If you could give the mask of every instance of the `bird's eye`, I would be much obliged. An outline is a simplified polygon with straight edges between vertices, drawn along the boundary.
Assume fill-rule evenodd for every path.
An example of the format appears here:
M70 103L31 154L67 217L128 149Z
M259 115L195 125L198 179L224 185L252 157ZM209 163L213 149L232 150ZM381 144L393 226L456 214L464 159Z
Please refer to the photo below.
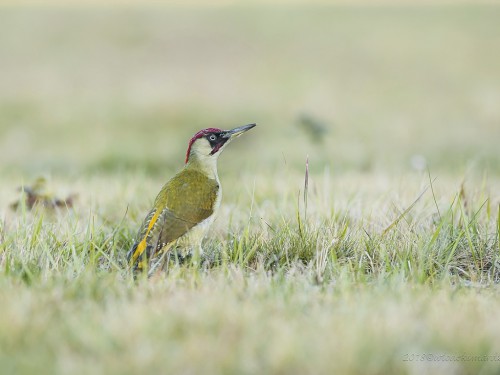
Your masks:
M217 139L216 135L213 134L209 136L209 140L211 141L215 141Z

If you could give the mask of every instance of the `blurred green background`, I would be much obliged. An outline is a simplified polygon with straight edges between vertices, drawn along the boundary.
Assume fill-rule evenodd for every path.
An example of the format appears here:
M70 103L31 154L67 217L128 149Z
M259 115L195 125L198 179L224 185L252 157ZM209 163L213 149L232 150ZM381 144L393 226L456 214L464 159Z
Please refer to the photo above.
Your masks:
M235 173L241 167L269 174L286 164L303 168L306 155L310 156L312 170L328 165L337 171L400 171L430 167L432 171L455 174L470 170L500 175L500 7L494 5L364 6L295 4L251 5L207 6L153 5L107 6L0 6L0 171L16 170L28 176L43 173L85 174L141 170L162 175L182 165L188 139L197 130L207 127L229 128L254 121L260 126L249 137L232 145L231 155L224 155L222 173Z

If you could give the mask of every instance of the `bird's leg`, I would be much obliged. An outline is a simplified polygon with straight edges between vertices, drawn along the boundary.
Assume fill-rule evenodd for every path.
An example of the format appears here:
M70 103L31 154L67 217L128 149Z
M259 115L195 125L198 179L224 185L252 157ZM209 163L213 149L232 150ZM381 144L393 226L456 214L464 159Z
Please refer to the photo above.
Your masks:
M176 247L171 250L171 256L169 260L171 260L178 265L182 265L185 264L190 261L191 257L192 257L191 252L187 252L183 251L183 249L179 247Z
M203 250L200 243L188 246L187 250L185 250L183 255L178 251L174 253L175 259L179 265L183 265L188 264L192 266L197 267L201 264L203 264L205 258Z
M207 266L211 265L214 261L213 256L204 252L200 243L193 246L189 246L188 250L184 250L177 248L171 250L171 254L169 260L173 261L179 265L183 265L190 264L196 267L200 265Z

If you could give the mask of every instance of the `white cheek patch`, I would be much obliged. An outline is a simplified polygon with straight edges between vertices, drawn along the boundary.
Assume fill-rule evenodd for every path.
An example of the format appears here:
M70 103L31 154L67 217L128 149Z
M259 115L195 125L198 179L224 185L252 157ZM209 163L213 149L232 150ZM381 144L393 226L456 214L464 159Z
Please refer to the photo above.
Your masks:
M192 151L200 156L209 156L212 150L209 141L203 138L200 138L194 143L192 147Z

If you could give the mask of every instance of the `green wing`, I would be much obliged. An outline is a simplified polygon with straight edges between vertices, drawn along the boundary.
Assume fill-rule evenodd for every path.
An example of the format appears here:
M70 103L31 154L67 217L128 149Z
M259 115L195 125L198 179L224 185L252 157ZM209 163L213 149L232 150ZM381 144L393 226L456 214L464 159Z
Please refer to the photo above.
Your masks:
M128 254L129 263L136 268L142 269L166 246L181 237L196 225L212 215L219 188L217 181L208 178L200 172L184 169L170 180L162 189L155 200L154 207L147 215L137 235L137 239Z
M129 262L137 268L144 268L143 261L148 262L158 254L164 247L181 237L197 224L177 217L167 207L158 214L156 208L149 213L140 230L138 237L139 240L135 242L128 256Z

